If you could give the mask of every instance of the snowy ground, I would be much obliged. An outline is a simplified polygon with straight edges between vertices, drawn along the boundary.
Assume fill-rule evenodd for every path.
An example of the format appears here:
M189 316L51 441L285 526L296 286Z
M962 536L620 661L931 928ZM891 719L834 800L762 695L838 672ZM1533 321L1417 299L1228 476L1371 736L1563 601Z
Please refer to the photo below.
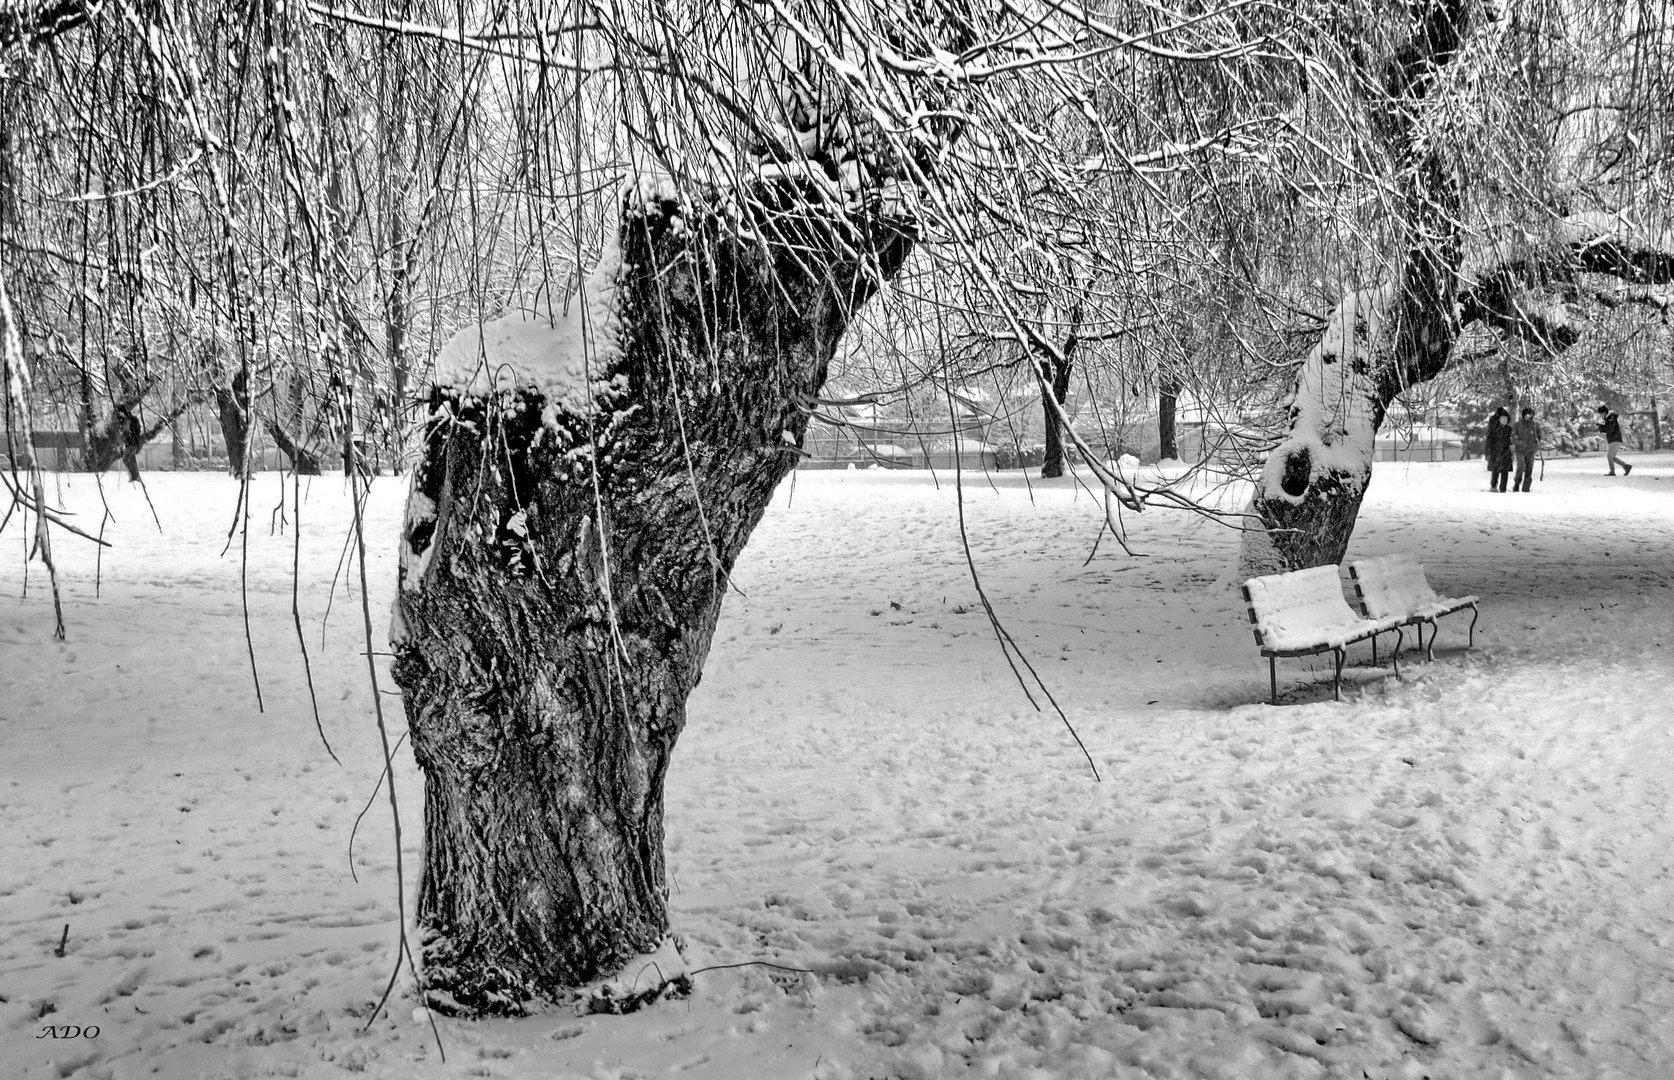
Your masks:
M51 641L50 604L38 564L27 594L0 615L0 1073L8 1077L1614 1077L1674 1076L1674 456L1642 457L1631 478L1603 477L1598 457L1552 462L1533 494L1489 494L1479 462L1379 466L1351 555L1411 551L1443 593L1479 592L1485 600L1476 649L1463 651L1464 620L1449 620L1434 664L1357 670L1343 703L1320 680L1325 662L1280 667L1286 704L1266 706L1266 674L1227 578L1235 540L1226 530L1182 514L1148 514L1133 524L1138 559L1108 542L1086 566L1097 523L1092 500L1067 485L977 480L964 493L971 551L997 609L1098 762L1098 783L1055 716L1031 709L994 644L960 554L954 490L919 473L803 473L786 485L742 560L667 788L674 922L696 964L766 960L820 972L808 977L752 966L699 975L696 995L624 1018L555 1011L517 1022L439 1022L447 1063L406 999L362 1031L387 977L396 935L394 848L386 803L378 799L348 850L355 816L373 793L379 749L363 653L359 583L350 571L324 606L346 534L347 502L339 479L315 480L302 508L301 617L326 732L343 764L319 745L291 619L292 528L269 535L278 477L261 478L249 538L249 610L266 711L258 713L247 662L238 588L239 545L220 555L236 487L226 477L160 474L149 479L161 534L136 487L106 483L113 521L96 599L91 545L57 541L64 573L68 642ZM373 638L380 650L393 578L400 490L382 480L368 507ZM403 750L399 791L409 878L418 848L418 778ZM64 477L60 496L95 530L99 492L88 477ZM0 589L22 592L15 520ZM50 1025L98 1026L97 1038L41 1038ZM384 696L392 738L404 728L398 697Z

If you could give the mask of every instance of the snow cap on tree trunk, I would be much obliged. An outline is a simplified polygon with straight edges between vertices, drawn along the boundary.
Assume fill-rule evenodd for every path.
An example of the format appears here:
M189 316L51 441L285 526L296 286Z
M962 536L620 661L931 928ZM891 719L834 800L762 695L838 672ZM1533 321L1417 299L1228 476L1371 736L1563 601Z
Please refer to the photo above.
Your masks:
M483 398L497 391L532 389L544 396L543 426L556 427L559 413L581 418L597 411L599 398L620 396L626 389L626 375L609 374L620 352L620 325L614 303L622 262L618 242L612 236L579 294L555 313L549 300L533 309L521 309L461 330L442 348L436 360L433 381L436 386Z
M623 267L618 240L612 235L578 295L572 297L561 312L553 313L550 301L534 309L521 309L461 330L445 344L436 359L432 381L437 388L454 390L463 396L485 398L499 392L532 391L543 397L541 425L568 440L576 438L560 418L577 419L599 414L610 402L627 394L627 375L613 371L621 354L621 329L616 290ZM399 583L404 592L420 589L434 551L424 527L437 519L437 505L421 488L419 473L415 473L404 524ZM399 598L394 606L389 634L392 645L405 641L407 630ZM591 453L591 444L584 438L571 454ZM413 541L422 532L424 543Z

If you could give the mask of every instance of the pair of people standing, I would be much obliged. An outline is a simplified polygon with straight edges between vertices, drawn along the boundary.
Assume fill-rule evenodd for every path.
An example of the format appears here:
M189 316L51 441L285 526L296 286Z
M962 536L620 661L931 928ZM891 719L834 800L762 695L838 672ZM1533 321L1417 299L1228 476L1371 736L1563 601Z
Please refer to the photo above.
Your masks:
M1529 492L1532 486L1535 457L1540 445L1541 431L1532 407L1524 407L1519 421L1511 422L1509 410L1502 406L1494 413L1489 423L1486 439L1486 454L1490 480L1490 491L1507 492L1507 478L1515 467L1516 472L1511 491Z

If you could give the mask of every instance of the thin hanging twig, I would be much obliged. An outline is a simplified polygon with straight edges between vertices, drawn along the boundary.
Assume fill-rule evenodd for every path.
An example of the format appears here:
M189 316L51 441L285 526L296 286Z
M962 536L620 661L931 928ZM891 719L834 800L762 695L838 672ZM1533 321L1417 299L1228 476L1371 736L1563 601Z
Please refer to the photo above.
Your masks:
M302 658L309 698L318 735L323 745L333 760L341 766L342 762L336 755L323 730L316 689L312 679L311 664L300 617L299 594L300 562L300 545L302 529L300 508L301 504L300 477L293 469L293 506L292 511L294 518L291 611L299 649ZM283 488L281 483L281 505L283 500Z

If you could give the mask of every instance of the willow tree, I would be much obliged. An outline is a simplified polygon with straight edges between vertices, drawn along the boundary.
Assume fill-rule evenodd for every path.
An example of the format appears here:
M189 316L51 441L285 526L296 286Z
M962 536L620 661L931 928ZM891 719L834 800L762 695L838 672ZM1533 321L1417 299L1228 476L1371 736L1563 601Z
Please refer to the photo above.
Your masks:
M1058 353L1015 303L984 231L1008 227L1012 246L1061 233L1056 222L1106 176L1142 179L1145 167L1192 151L1147 152L1124 125L1137 105L1116 75L1150 64L1273 64L1258 45L1286 25L1258 29L1233 11L1169 17L1143 6L1102 16L1062 3L997 7L960 0L788 3L707 11L600 4L590 24L547 42L528 76L562 88L577 117L571 166L580 178L613 152L628 172L599 259L578 289L469 327L441 351L407 513L392 641L416 757L427 778L425 864L419 907L431 994L467 1011L511 1011L596 977L655 947L668 928L662 845L664 777L708 649L733 565L779 481L795 467L811 413L845 329L918 250L990 302L1051 393L1045 358ZM1031 116L1066 111L1082 115L1084 144L1069 168ZM1132 494L1095 459L1090 467L1123 498ZM482 41L519 39L508 27Z
M425 855L418 909L430 1001L467 1012L515 1012L615 969L667 933L662 784L735 562L779 480L791 471L844 329L918 256L932 279L956 274L963 304L986 304L1050 400L1050 362L1065 359L1032 313L1073 310L1073 274L1023 305L1005 268L1012 249L1039 248L1042 266L1065 266L1065 221L1097 222L1104 237L1153 236L1137 208L1167 200L1154 175L1201 155L1250 154L1291 130L1276 108L1181 135L1146 126L1156 69L1217 67L1250 103L1319 62L1311 24L1295 12L1237 4L1178 13L1140 1L1089 8L1062 0L792 0L720 5L601 0L556 15L545 3L399 7L83 4L60 0L0 16L0 46L39 76L54 65L103 89L90 104L56 96L44 75L26 85L28 163L124 213L100 257L144 251L131 294L157 305L197 294L207 333L225 335L252 404L305 385L347 449L377 421L379 398L413 377L426 411L400 545L400 586L390 638L425 796ZM46 311L52 284L29 239L66 228L50 185L37 183L0 256L35 273L34 304ZM106 303L97 312L127 341L154 326L143 307ZM109 118L145 123L147 155L112 154ZM1139 499L1066 424L1087 468L1121 500ZM423 379L408 358L440 327L459 328ZM446 97L442 108L387 111L393 94ZM98 154L66 153L61 131L76 131ZM387 77L397 63L423 68L405 84Z
M1662 195L1670 173L1668 76L1674 56L1674 29L1666 12L1610 0L1566 8L1537 2L1489 5L1470 0L1411 0L1404 20L1338 20L1334 30L1364 62L1334 99L1347 115L1366 116L1373 139L1375 225L1356 236L1383 268L1381 279L1348 291L1327 318L1315 346L1295 371L1283 433L1257 480L1240 563L1250 574L1341 562L1371 475L1374 437L1395 397L1447 370L1462 330L1476 323L1548 350L1566 348L1580 332L1570 308L1601 288L1620 296L1674 282L1674 244ZM1602 275L1621 287L1589 284Z

